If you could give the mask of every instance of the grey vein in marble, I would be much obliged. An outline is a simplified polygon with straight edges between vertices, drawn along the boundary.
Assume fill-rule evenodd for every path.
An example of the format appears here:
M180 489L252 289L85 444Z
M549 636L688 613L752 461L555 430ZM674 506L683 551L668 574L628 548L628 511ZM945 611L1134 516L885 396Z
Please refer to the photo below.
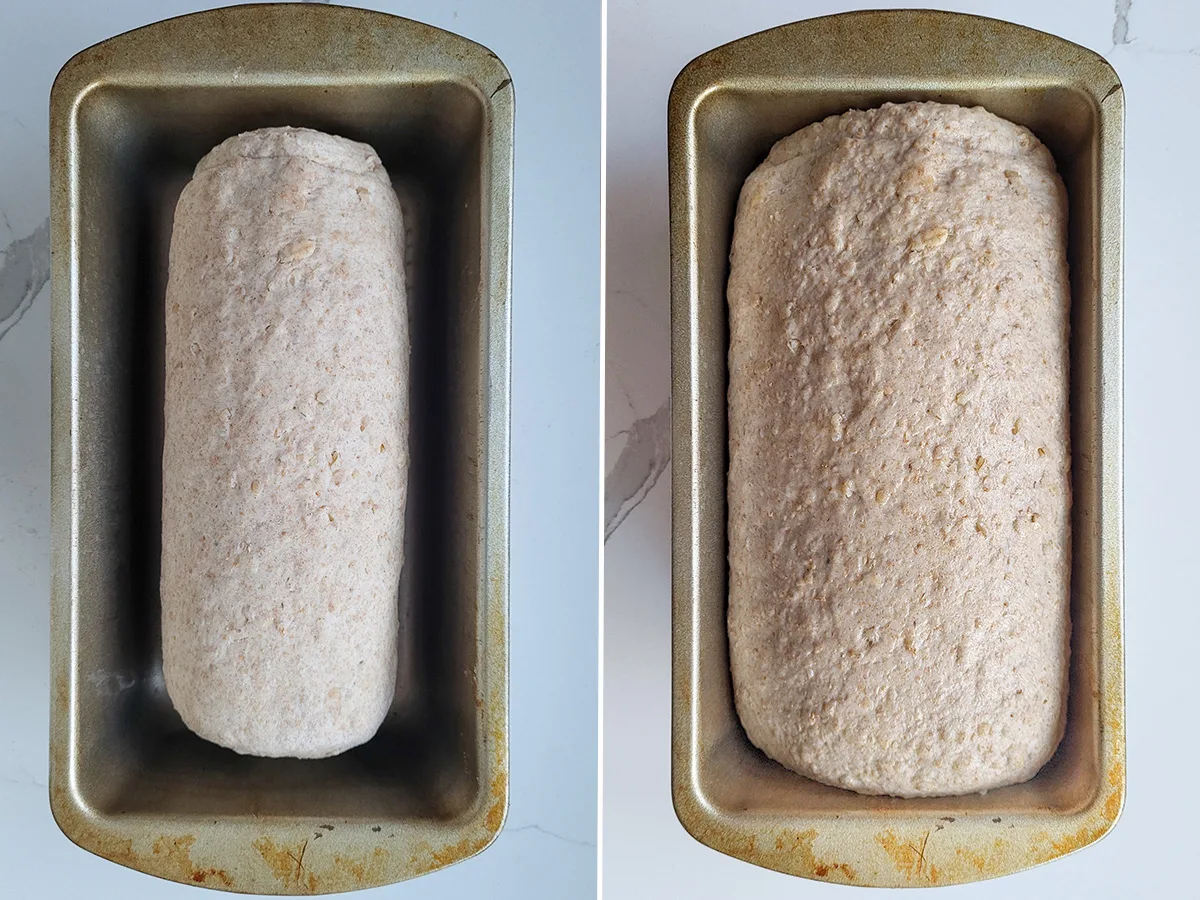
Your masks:
M13 113L7 110L0 110L0 115L12 121L16 124L23 130L27 132L29 131L28 126L17 116Z
M509 835L522 832L533 831L569 844L582 847L595 847L596 845L594 841L576 839L562 835L536 824L522 825L524 826L510 827L505 829L505 833Z
M670 401L668 398L654 414L635 421L626 432L627 441L615 464L605 479L605 536L606 541L630 513L642 502L652 489L671 459L671 428Z
M37 788L46 789L47 785L22 769L20 778L16 778L0 775L0 782L28 788Z
M1115 11L1114 23L1112 32L1113 48L1119 45L1126 45L1132 42L1129 33L1129 15L1132 5L1132 0L1116 0L1114 7Z
M1130 52L1155 56L1172 56L1187 55L1200 58L1200 45L1184 48L1164 48L1149 44L1131 34L1129 20L1134 0L1115 0L1114 9L1114 22L1112 32L1112 47L1103 55L1110 59L1118 47L1126 47Z
M4 337L21 318L49 280L50 256L49 223L48 217L29 235L13 242L3 251L3 259L0 263L0 338Z

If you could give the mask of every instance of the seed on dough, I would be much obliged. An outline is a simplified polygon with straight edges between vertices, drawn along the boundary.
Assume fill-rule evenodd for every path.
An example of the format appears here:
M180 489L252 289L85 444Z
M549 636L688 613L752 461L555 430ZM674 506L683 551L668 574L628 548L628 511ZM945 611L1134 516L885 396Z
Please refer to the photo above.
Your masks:
M285 247L278 252L278 261L283 264L299 262L311 256L315 250L315 243L311 240L307 238L302 238Z
M948 231L945 227L935 226L924 231L914 238L910 239L908 249L912 251L923 251L935 249L943 245L948 237Z

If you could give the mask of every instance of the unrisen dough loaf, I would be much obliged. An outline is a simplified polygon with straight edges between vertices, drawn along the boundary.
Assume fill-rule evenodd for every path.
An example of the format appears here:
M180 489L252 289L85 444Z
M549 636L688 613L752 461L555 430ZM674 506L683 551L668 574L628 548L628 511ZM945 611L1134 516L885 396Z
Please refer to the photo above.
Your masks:
M1051 757L1063 733L1069 640L1069 565L1068 289L1065 193L1051 156L1030 132L980 109L912 102L832 117L781 140L741 190L729 283L729 636L736 707L750 740L776 761L818 781L864 793L909 797L977 792L1029 779Z
M169 695L187 726L204 738L247 755L325 757L365 742L376 732L391 702L395 686L398 594L407 475L408 343L401 215L388 175L370 146L305 129L271 128L231 137L202 159L175 209L166 304L166 364L161 583L164 676Z

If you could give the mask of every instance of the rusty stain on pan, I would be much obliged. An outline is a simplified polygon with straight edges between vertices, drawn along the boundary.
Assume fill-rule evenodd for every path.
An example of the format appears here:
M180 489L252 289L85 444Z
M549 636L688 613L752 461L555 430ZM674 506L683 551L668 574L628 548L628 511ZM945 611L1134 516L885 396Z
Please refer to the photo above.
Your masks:
M76 55L61 69L51 94L52 368L52 518L50 803L57 823L75 844L117 863L173 881L244 893L315 894L394 883L466 859L487 847L503 827L508 797L507 632L510 246L514 93L508 72L494 53L457 35L387 14L332 6L268 4L213 10L164 21L105 41ZM270 760L238 756L202 741L184 729L163 690L158 632L158 578L162 379L162 311L167 242L175 200L201 155L232 133L277 124L307 125L372 143L387 167L405 211L412 350L412 464L407 560L400 587L401 658L392 710L373 741L329 760Z
M1123 90L1111 66L1095 53L1053 36L997 20L953 13L895 10L850 13L793 23L742 39L704 54L682 70L670 94L668 125L671 208L673 435L673 798L680 821L701 843L749 862L803 877L864 886L932 886L977 881L1033 867L1091 844L1111 830L1121 812L1125 789L1124 683L1122 634L1121 323ZM1049 146L1067 186L1070 208L1068 247L1072 292L1071 391L1073 496L1072 645L1067 731L1055 757L1029 782L980 795L912 800L864 796L817 784L770 761L745 738L732 703L726 630L726 289L730 237L738 190L775 141L831 114L914 98L981 106L1030 128Z
M170 867L176 869L176 880L204 884L210 879L220 883L224 887L232 887L232 880L224 870L213 867L197 868L190 859L190 847L195 844L196 838L192 835L185 835L174 839L164 835L155 841L151 848L152 854L163 858L164 867Z

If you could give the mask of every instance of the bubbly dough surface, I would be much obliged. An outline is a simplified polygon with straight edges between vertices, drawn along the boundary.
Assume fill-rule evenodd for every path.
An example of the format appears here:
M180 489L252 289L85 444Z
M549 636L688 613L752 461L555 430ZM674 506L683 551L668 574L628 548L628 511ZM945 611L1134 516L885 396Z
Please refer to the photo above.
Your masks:
M977 792L1027 780L1051 757L1064 732L1069 644L1070 484L1066 195L1050 153L1029 131L978 108L911 102L831 117L779 141L743 186L736 219L729 284L729 631L735 704L749 739L777 762L818 781L864 793L909 797Z
M229 138L202 159L176 205L166 302L166 363L161 585L164 674L169 695L187 726L202 737L243 754L322 758L367 741L383 721L395 688L398 592L408 471L408 333L400 207L386 172L370 146L307 129L269 128Z

